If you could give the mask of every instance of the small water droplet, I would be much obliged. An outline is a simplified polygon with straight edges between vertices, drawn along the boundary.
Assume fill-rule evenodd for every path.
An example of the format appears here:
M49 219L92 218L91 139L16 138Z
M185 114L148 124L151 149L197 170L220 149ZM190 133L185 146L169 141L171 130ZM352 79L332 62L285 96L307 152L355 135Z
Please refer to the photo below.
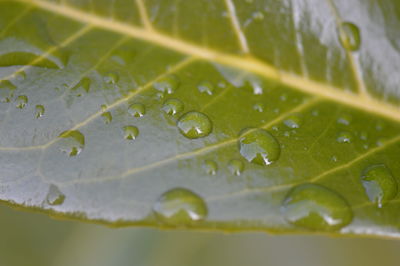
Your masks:
M114 72L109 72L111 73L107 73L104 77L103 80L108 84L115 84L119 81L119 77L118 73Z
M146 111L145 106L143 104L137 103L133 103L135 104L130 105L128 109L128 113L131 115L135 117L143 117L145 115Z
M341 25L341 30L339 30L339 37L340 41L343 46L344 47L352 51L355 51L359 49L361 42L361 37L359 28L354 24L350 22L343 22Z
M332 156L331 159L332 162L337 162L338 160L339 159L335 156Z
M339 133L337 138L337 142L342 143L351 143L353 139L353 134L349 132L345 131Z
M212 95L214 92L215 88L213 84L207 81L204 81L202 82L197 86L198 90L202 93L207 93L208 95Z
M241 160L235 159L233 159L229 162L228 167L229 171L233 174L239 177L244 170L245 165L244 164Z
M101 114L102 117L105 124L108 124L112 122L112 116L111 112L105 112Z
M27 105L28 101L28 97L25 95L21 95L17 97L15 101L16 103L16 107L20 109L26 108L24 107Z
M258 11L256 12L254 12L252 16L253 16L254 20L261 21L264 19L264 14L262 12Z
M370 201L376 203L379 208L381 208L383 204L394 198L397 194L398 190L398 186L396 181L391 172L384 164L379 164L368 167L362 172L361 179L362 184L368 197Z
M46 198L46 202L50 205L54 206L55 205L60 205L64 202L65 198L65 196L59 189L56 185L51 184L49 187L49 189Z
M124 126L123 128L124 134L124 138L128 140L134 140L138 137L139 133L139 129L135 126Z
M174 93L179 86L180 84L179 78L175 75L170 74L172 75L167 75L167 76L159 80L154 83L154 88L163 93L164 94L170 94Z
M184 105L180 100L176 99L169 99L164 102L162 109L166 114L170 115L174 115L183 111L184 107Z
M25 80L26 79L26 75L25 71L19 71L15 73L14 76L16 79L16 80L21 81Z
M16 86L11 83L10 81L6 80L0 80L0 96L1 102L10 102L11 98L13 97Z
M259 112L263 112L264 110L264 105L260 103L256 103L253 107L253 109Z
M191 139L195 139L205 137L211 133L212 129L212 123L208 116L202 113L195 111L191 111L181 116L178 121L177 125L181 133L186 137Z
M263 165L268 165L278 160L281 150L280 145L273 135L272 135L267 131L263 129L249 129L242 134L239 140L239 149L242 156L248 161L256 164Z
M211 160L205 160L203 164L203 167L207 174L211 175L215 175L218 169L218 166L216 162Z
M177 225L183 225L198 221L204 220L207 217L208 211L206 204L200 196L189 190L184 188L175 188L164 193L156 202L153 207L153 211L158 219L163 222L170 224Z
M368 140L368 133L364 131L363 130L360 134L360 139L365 141Z
M62 139L62 144L61 151L67 153L70 157L75 156L81 153L81 152L84 148L85 144L85 138L83 134L80 131L76 130L67 130L69 131L65 131L58 136Z
M337 230L349 224L352 220L353 215L350 207L344 198L335 192L323 186L314 184L302 184L290 190L286 196L282 206L282 212L286 220L294 225L312 230L319 230L328 231Z
M348 124L349 126L352 120L352 117L349 115L344 114L342 115L338 118L337 123L348 126Z
M91 79L87 77L85 77L81 79L75 86L71 88L71 91L75 96L80 97L85 94L89 93L91 85Z
M291 129L295 129L300 128L300 127L302 124L303 123L302 118L299 114L293 114L291 115L285 119L283 123L289 128Z
M45 113L45 109L43 105L36 105L35 110L35 117L37 118L41 118L44 114Z

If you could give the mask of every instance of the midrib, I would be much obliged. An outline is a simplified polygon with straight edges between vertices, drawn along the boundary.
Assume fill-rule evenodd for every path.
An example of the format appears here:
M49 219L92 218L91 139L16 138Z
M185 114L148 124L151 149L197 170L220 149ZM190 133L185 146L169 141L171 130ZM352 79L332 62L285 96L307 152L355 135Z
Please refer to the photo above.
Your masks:
M400 121L400 109L392 105L371 98L365 98L349 92L346 92L332 86L311 80L294 74L279 70L274 67L254 58L237 56L198 46L192 43L177 39L155 31L149 30L120 22L114 21L81 11L74 8L53 3L37 0L18 0L16 1L32 4L40 8L69 18L84 23L88 23L100 28L130 36L134 38L143 40L175 51L237 68L256 73L266 78L276 80L297 90L326 99L334 101L354 108L385 117L398 122Z

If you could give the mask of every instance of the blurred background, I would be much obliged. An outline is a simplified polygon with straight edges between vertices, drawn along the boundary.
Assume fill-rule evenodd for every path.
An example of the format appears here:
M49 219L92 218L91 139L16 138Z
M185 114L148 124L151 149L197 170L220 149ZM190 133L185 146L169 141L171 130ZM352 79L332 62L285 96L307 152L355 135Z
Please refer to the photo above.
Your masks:
M164 231L152 229L134 228L113 229L98 225L86 224L77 222L53 220L45 215L14 210L6 206L0 206L0 266L185 266L230 266L259 265L266 266L271 265L322 266L361 266L395 266L400 265L400 240L333 238L321 236L274 236L263 233L240 233L230 234L203 232L175 231Z

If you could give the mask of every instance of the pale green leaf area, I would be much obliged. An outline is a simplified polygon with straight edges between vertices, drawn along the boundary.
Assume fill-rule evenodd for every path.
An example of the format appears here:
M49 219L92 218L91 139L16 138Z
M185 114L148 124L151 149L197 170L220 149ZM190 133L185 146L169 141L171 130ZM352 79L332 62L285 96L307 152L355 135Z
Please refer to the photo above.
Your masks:
M365 0L224 0L202 1L134 0L95 1L83 0L0 0L0 199L10 205L38 210L55 216L109 224L114 226L137 225L170 228L187 228L230 231L254 230L281 233L310 233L398 237L400 233L398 182L400 177L400 30L400 2L396 0L379 1Z
M397 266L400 258L398 251L400 244L397 240L367 239L337 238L330 238L318 236L273 236L262 233L249 233L227 234L215 232L198 232L177 230L173 231L163 231L151 229L130 228L112 229L101 226L72 222L52 220L43 215L26 212L20 212L1 206L0 233L2 237L0 243L0 266L111 266L124 266L128 265L141 266L201 266L205 265L216 266L240 266L244 265L263 266L296 265L303 266L374 266L378 265Z

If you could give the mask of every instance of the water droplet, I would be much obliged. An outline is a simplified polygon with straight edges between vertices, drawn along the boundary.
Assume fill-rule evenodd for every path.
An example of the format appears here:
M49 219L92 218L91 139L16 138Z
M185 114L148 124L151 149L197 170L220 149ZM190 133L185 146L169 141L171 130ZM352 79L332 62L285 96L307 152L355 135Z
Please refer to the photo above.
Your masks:
M1 102L10 102L10 101L14 94L14 90L16 89L16 86L11 83L10 81L6 80L0 80L0 98Z
M256 103L253 107L253 109L259 112L263 112L264 110L264 105L260 103Z
M239 147L241 155L248 161L256 164L263 165L268 165L278 160L281 151L280 145L276 139L267 131L263 129L249 129L242 134L239 140Z
M49 187L49 189L46 198L46 202L50 205L61 205L64 201L65 200L65 196L59 189L56 185L51 184Z
M211 160L205 160L203 164L203 167L207 174L211 175L215 175L218 169L218 167L217 163Z
M101 114L102 117L105 124L108 124L112 122L112 116L111 112L105 112Z
M362 172L361 179L362 184L368 197L370 201L376 203L379 208L381 208L383 204L394 198L397 194L398 190L398 186L396 181L391 172L384 164L377 164L379 165L374 165L367 168Z
M162 109L166 114L170 115L174 115L183 111L184 107L184 105L180 100L176 99L169 99L164 102Z
M59 138L63 139L62 144L61 151L66 153L70 156L75 156L81 153L81 152L84 148L85 144L85 138L83 134L80 131L76 130L68 130L70 131L65 131L59 135Z
M228 168L231 173L235 175L240 176L241 174L244 170L245 165L244 164L241 160L235 159L234 159L230 161L228 165Z
M365 141L368 140L368 133L364 131L363 130L360 134L360 139Z
M124 126L123 128L124 134L124 138L128 140L135 140L139 134L139 129L135 126Z
M208 95L212 95L214 92L215 88L213 84L207 81L204 81L202 82L197 86L198 90L202 93L207 93Z
M36 105L35 110L35 117L37 118L41 118L44 114L45 113L45 109L43 105Z
M26 75L25 71L19 71L15 73L14 76L16 79L17 80L22 81L26 79Z
M339 30L339 37L340 41L343 46L344 47L352 51L355 51L359 49L361 42L361 37L359 29L355 24L348 22L343 22L341 25L341 30Z
M135 104L130 105L128 109L128 113L131 115L135 117L143 117L145 115L146 111L145 106L143 104L137 103L133 103Z
M180 83L179 78L175 75L167 75L167 76L159 80L154 83L154 88L163 93L164 94L171 94L179 87Z
M21 95L17 97L15 101L16 103L16 107L20 109L26 108L24 107L27 105L28 101L28 97L25 95Z
M104 77L103 80L108 84L115 84L119 81L119 77L118 73L113 72L109 72L111 73L107 73Z
M252 16L253 16L254 20L261 21L264 19L264 14L262 12L258 11L259 12L254 12Z
M0 54L0 67L23 66L33 66L47 68L61 68L57 63L50 60L50 57L45 57L40 60L37 60L37 59L39 55L30 52L22 51L11 51L11 52ZM36 62L33 65L32 62ZM51 59L55 59L54 57Z
M344 114L342 115L338 118L337 123L342 124L347 126L348 124L349 126L352 120L352 117L348 115Z
M83 77L72 89L71 87L71 90L75 96L80 97L84 94L86 94L90 91L91 83L91 79L87 77Z
M195 139L205 137L211 133L212 129L212 123L210 119L205 114L195 111L191 111L181 116L178 121L177 125L181 133L186 137L191 139Z
M283 123L289 128L291 129L295 129L300 128L300 125L301 127L303 120L302 122L302 117L298 114L293 114L291 115L285 119Z
M352 133L345 131L339 133L337 138L337 142L342 143L351 143L353 139L353 137Z
M164 193L156 202L153 207L153 211L158 219L163 222L170 224L177 225L184 225L193 222L203 220L207 217L208 212L207 207L203 199L198 195L187 189L183 188L175 188Z
M352 221L352 211L345 199L335 192L323 186L314 184L302 184L289 191L283 202L282 213L287 221L297 226L313 230L321 230L326 231L337 230L348 224Z

